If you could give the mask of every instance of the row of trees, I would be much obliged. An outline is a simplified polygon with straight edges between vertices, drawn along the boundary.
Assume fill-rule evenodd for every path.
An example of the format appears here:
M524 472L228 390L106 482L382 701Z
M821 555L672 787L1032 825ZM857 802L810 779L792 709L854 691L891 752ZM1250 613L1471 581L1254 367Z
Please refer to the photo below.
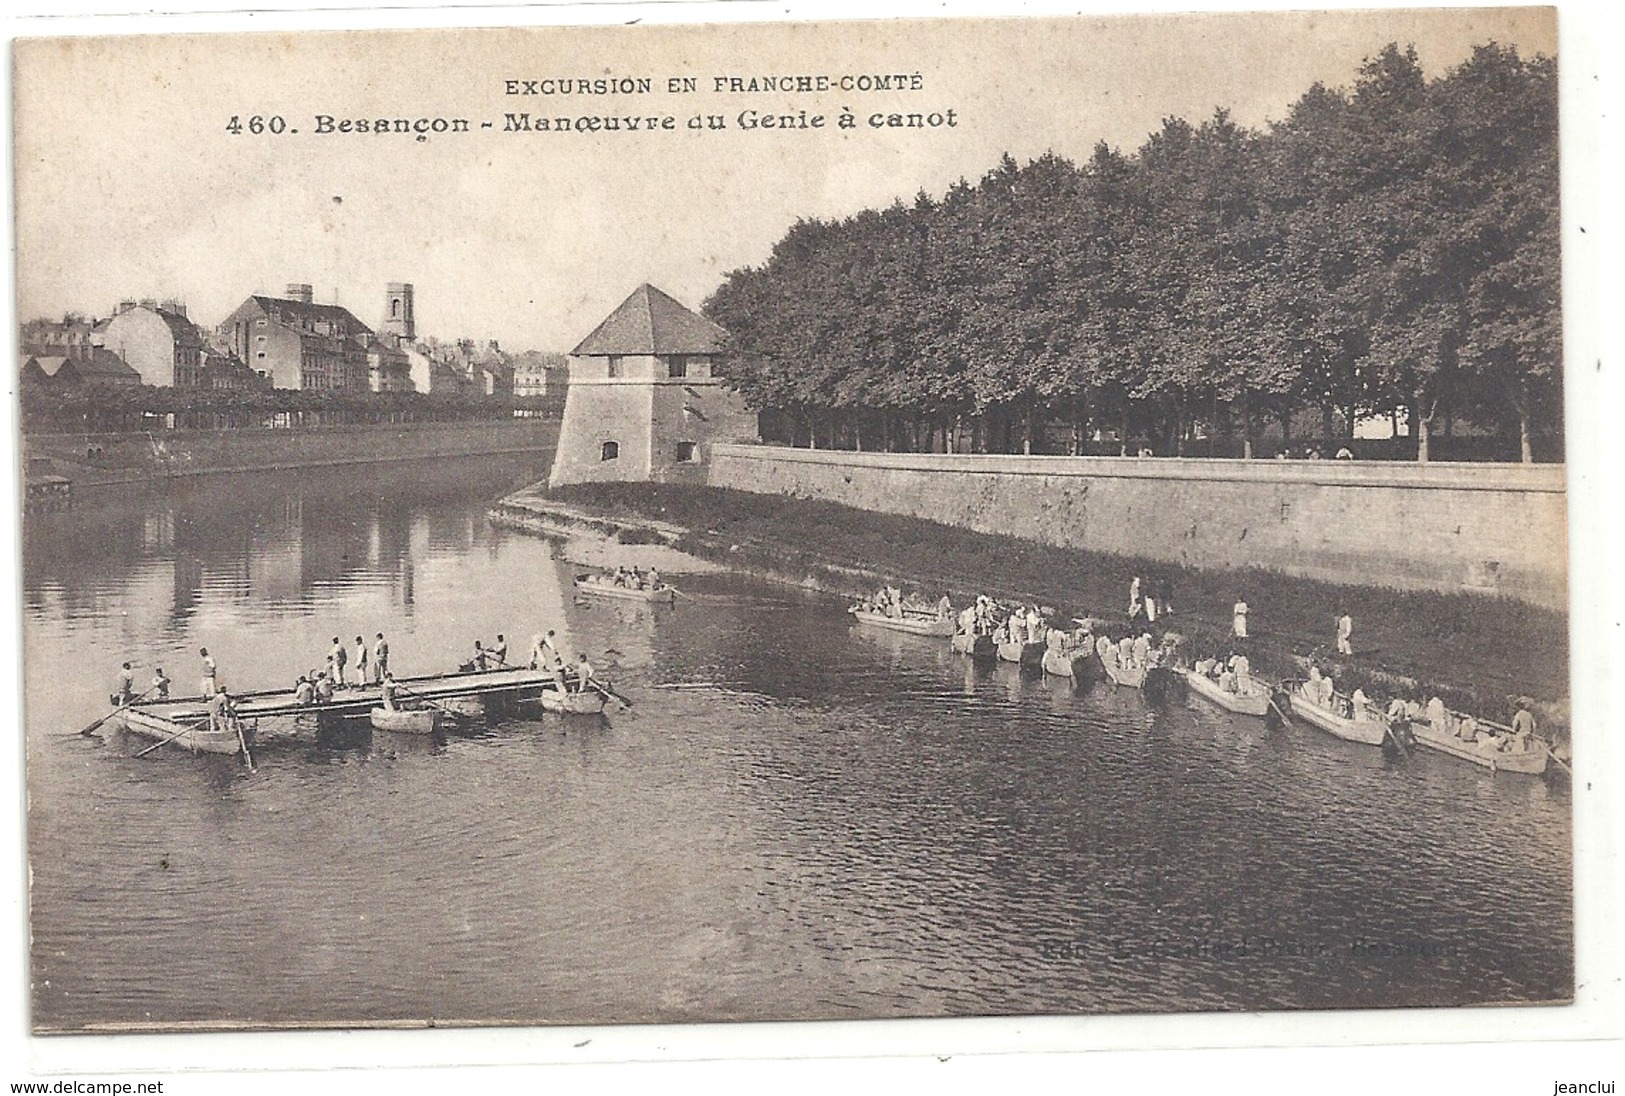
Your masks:
M470 395L405 392L364 393L333 390L256 389L218 389L91 385L75 386L23 385L21 392L22 425L26 433L99 433L148 430L165 427L215 429L292 425L302 426L505 419L520 413L557 413L560 405L557 397L489 398Z
M1265 421L1291 422L1308 409L1328 438L1370 415L1406 420L1422 461L1440 422L1456 420L1514 437L1526 462L1535 437L1562 430L1556 65L1489 43L1448 74L1428 81L1414 52L1391 45L1364 65L1351 92L1315 85L1264 133L1238 127L1222 109L1200 126L1172 117L1132 156L1100 144L1083 167L1051 154L1020 167L1009 155L979 182L837 221L800 220L761 266L732 271L704 307L736 340L732 380L752 406L791 416L809 443L874 448L963 448L967 428L977 449L1030 453L1061 432L1074 453L1095 433L1152 439L1162 452L1180 451L1195 437L1233 436L1246 456Z

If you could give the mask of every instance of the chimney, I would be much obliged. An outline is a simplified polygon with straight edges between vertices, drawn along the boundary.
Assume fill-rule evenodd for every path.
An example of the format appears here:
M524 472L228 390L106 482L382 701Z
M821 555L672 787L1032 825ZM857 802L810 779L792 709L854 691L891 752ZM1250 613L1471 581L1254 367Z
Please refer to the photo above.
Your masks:
M152 298L144 298L139 301L140 306L152 310L156 310L157 306L156 300Z
M286 287L285 298L307 304L313 303L313 285L306 283L288 283Z
M137 307L137 301L132 298L125 298L120 301L115 313L115 315L127 312Z
M187 310L185 302L173 298L162 301L160 306L162 310L187 319Z

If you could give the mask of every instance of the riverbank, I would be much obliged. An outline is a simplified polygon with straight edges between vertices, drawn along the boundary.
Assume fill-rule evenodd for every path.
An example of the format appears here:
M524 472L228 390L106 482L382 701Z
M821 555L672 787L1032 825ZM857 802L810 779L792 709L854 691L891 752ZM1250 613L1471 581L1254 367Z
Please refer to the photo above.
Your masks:
M1230 608L1239 597L1250 604L1250 656L1263 673L1282 678L1300 675L1310 654L1347 689L1359 685L1381 697L1416 690L1493 719L1510 717L1509 700L1524 693L1536 698L1543 725L1551 729L1568 725L1568 648L1566 615L1501 597L1429 593L1320 582L1260 569L1203 570L974 532L917 518L888 515L807 499L669 484L592 484L555 489L529 488L503 499L501 510L563 525L579 524L625 542L654 537L679 550L738 569L853 597L885 581L934 600L945 591L959 605L979 594L1052 606L1061 618L1092 616L1124 623L1131 576L1152 573L1171 580L1173 614L1158 624L1180 632L1198 655L1230 643ZM1334 618L1342 609L1354 618L1354 656L1336 657L1334 651Z
M387 463L405 461L552 452L558 437L559 421L539 418L365 425L284 429L245 429L202 431L162 431L147 433L26 435L22 444L28 479L55 475L71 482L74 490L220 474Z

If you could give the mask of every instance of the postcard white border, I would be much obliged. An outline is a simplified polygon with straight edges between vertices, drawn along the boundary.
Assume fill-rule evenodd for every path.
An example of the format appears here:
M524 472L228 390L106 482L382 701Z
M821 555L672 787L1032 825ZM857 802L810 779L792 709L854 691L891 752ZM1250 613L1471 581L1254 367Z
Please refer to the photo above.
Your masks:
M1570 1007L1149 1016L632 1027L31 1037L27 1032L28 972L21 733L4 758L5 788L15 793L0 841L8 885L0 895L5 985L0 991L0 1064L0 1085L27 1079L171 1077L175 1092L209 1091L228 1073L233 1091L345 1090L439 1091L474 1082L504 1092L510 1082L664 1085L682 1078L709 1084L831 1085L855 1080L1004 1086L1019 1077L1091 1077L1112 1086L1143 1085L1153 1076L1223 1091L1288 1091L1276 1082L1313 1077L1317 1092L1368 1091L1383 1079L1396 1091L1421 1091L1409 1082L1448 1075L1452 1091L1551 1093L1554 1080L1616 1079L1620 1034L1620 750L1602 733L1587 741L1583 777L1575 785L1577 1003ZM1613 56L1610 17L1601 3L1559 3L1563 133L1564 237L1574 706L1576 722L1616 729L1622 709L1610 700L1610 669L1625 651L1620 641L1621 603L1610 577L1622 532L1620 474L1607 440L1625 408L1606 353L1604 317L1621 301L1617 263L1604 260L1616 205L1604 202L1600 179L1621 179L1605 121L1602 58ZM105 1L67 5L74 14L39 17L40 1L4 16L8 36L611 23L771 22L831 18L1006 16L1447 6L1381 3L1025 3L869 1L758 3L754 0L452 7L402 0L388 10L314 9L286 2L251 12L131 13ZM0 585L0 613L14 648L19 629L17 528L5 523L3 556L13 580ZM2 415L12 443L5 451L6 513L19 513L14 380ZM15 649L4 670L18 727L22 719L20 655ZM5 327L15 340L13 267L5 264Z

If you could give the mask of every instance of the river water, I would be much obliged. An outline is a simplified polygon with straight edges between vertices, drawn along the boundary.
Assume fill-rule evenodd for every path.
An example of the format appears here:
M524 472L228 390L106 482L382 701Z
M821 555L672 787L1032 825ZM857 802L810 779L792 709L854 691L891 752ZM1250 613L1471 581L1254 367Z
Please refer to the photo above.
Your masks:
M732 575L691 576L676 608L575 603L559 545L487 526L485 502L535 473L502 460L231 477L30 519L23 550L34 1027L677 1021L1443 1005L1564 1000L1572 994L1571 810L1568 789L1427 754L1400 761L1304 727L1276 730L1187 701L1154 710L1136 693L970 666L940 642L853 627L837 602ZM256 765L166 750L136 760L141 741L74 733L102 711L120 661L134 659L141 687L157 663L191 693L201 644L218 656L224 681L245 688L284 683L322 659L334 635L388 633L398 674L451 669L474 639L505 633L516 650L550 626L635 702L597 722L556 716L481 724L436 741L361 729L334 740L272 737L256 749Z

